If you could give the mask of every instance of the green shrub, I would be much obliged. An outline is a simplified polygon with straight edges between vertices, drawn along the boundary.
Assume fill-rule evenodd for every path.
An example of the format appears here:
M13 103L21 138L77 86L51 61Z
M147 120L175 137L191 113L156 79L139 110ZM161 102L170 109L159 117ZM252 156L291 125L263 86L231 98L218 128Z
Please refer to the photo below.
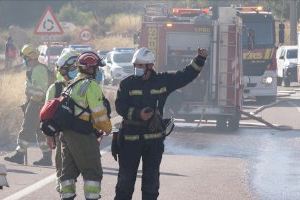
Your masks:
M126 32L134 32L140 29L141 25L141 16L139 15L127 14L121 13L119 14L115 14L110 16L105 19L105 25L106 23L109 27L110 25L110 31L119 33Z
M74 24L83 26L87 25L87 26L95 22L95 20L94 16L92 12L88 12L80 11L77 7L73 7L70 3L65 5L60 9L58 16L57 14L59 20L64 21L73 22Z

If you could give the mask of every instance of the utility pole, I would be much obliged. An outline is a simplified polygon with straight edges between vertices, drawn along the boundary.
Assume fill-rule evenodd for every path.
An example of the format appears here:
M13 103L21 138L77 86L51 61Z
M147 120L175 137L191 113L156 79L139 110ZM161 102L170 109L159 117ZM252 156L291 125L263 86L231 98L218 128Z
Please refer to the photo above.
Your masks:
M290 18L289 16L290 22L290 45L297 45L297 0L290 0L289 4L290 6Z

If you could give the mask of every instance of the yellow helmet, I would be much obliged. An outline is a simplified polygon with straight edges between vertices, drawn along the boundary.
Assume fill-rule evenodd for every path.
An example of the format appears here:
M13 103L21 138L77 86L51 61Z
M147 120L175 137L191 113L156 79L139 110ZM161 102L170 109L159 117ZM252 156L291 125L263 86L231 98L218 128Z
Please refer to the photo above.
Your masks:
M39 55L39 51L35 48L34 49L33 45L27 44L26 45L25 44L21 50L20 54L22 57L26 57L33 60L36 59L38 59Z

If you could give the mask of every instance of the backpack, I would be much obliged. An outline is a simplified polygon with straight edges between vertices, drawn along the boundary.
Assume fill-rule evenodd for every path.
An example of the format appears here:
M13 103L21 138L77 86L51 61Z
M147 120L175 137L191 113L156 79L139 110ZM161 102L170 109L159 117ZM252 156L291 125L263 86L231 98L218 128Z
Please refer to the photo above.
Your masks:
M60 96L63 90L64 86L64 82L62 81L57 81L54 83L55 89L55 93L54 97L56 98Z
M79 82L84 79L79 79L68 86L65 91L61 93L63 87L62 82L55 82L55 98L46 102L40 111L40 128L46 136L54 136L60 131L69 129L79 133L88 134L97 131L93 127L91 120L85 121L78 117L85 112L91 113L90 108L85 108L79 105L70 97L69 93L72 88ZM107 114L110 119L111 109L109 101L103 96L103 103L107 110ZM78 115L74 115L74 111L76 106L83 110Z
M89 108L84 108L76 103L70 96L70 90L78 83L84 79L79 79L68 86L65 91L61 93L58 97L48 101L44 104L40 111L40 128L46 136L53 136L63 130L67 130L67 129L75 131L81 133L90 133L94 131L91 121L85 121L80 119L79 116L85 112L91 113ZM76 106L83 110L78 115L74 115L75 106Z

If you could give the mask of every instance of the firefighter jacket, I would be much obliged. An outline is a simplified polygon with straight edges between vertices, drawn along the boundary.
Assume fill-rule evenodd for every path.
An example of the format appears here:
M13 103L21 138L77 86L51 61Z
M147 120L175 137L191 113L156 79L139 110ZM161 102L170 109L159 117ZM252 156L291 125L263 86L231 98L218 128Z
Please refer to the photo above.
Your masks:
M26 73L26 81L25 92L26 96L32 100L37 102L41 102L45 99L45 95L48 88L49 77L48 76L48 71L46 67L41 64L38 64L28 71Z
M141 120L140 115L141 110L146 107L150 107L154 110L158 110L162 115L164 106L167 98L170 93L179 88L183 87L195 79L201 71L203 66L205 62L205 58L198 56L193 59L191 63L182 70L173 73L169 72L157 73L154 70L148 80L143 80L142 77L138 77L133 75L128 77L121 82L118 90L115 104L117 113L123 117L122 129L126 134L130 134L149 133L149 128L146 126L133 125L137 122L142 124L145 123ZM129 124L125 122L134 122Z
M94 128L100 131L101 130L105 132L111 132L112 126L110 121L107 115L107 110L103 103L103 96L101 86L93 79L89 79L88 76L82 73L79 73L74 81L76 81L79 79L84 79L77 84L73 87L70 93L71 98L79 105L90 110L90 112L86 111L82 113L82 109L75 107L74 116L79 115L79 118L83 120L92 122Z
M45 102L49 101L50 100L59 96L60 96L60 95L63 90L63 88L67 86L68 84L68 82L66 81L56 81L56 82L50 85L46 93L46 97ZM60 87L62 88L59 88Z

